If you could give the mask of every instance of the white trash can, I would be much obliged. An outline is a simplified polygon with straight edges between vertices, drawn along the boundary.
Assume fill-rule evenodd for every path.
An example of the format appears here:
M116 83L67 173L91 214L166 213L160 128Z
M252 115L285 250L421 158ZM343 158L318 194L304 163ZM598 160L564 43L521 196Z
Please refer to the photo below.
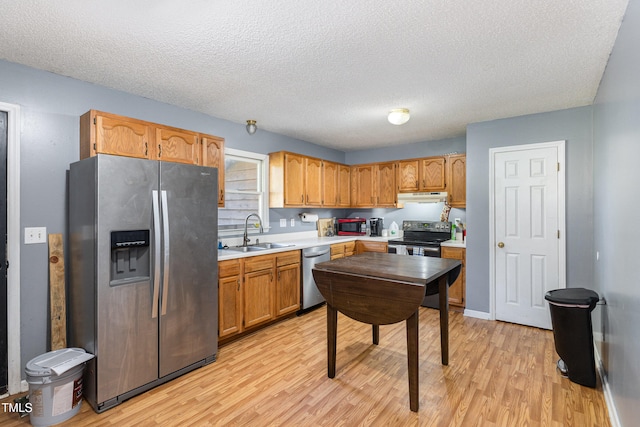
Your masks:
M33 426L42 427L60 423L76 415L80 410L82 398L82 380L85 362L94 357L80 348L67 348L49 352L39 356L28 362L25 369L29 390L29 403L31 404L30 421Z

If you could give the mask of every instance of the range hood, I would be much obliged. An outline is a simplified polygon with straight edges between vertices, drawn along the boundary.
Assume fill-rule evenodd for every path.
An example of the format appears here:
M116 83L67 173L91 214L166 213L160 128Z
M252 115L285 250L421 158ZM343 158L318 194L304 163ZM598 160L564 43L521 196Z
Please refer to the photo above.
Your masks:
M414 193L399 193L397 197L397 201L398 207L402 207L406 203L432 203L445 202L447 198L447 192L416 192Z

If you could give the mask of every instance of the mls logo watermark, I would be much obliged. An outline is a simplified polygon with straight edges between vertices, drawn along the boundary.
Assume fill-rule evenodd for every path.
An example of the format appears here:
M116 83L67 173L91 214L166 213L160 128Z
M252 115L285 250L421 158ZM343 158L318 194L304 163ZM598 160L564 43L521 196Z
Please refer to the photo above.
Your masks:
M12 413L27 414L31 413L33 408L32 403L28 402L14 402L16 403L3 402L2 405L3 412L8 413Z

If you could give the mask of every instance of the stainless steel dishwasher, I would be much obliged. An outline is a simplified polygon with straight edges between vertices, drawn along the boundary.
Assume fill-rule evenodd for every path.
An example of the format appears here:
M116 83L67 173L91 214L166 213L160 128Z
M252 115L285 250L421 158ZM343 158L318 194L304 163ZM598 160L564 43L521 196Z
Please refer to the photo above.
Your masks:
M323 245L321 246L310 247L302 250L303 267L302 290L302 310L304 310L320 304L325 301L318 289L313 278L312 271L313 266L317 263L328 261L330 260L330 245Z

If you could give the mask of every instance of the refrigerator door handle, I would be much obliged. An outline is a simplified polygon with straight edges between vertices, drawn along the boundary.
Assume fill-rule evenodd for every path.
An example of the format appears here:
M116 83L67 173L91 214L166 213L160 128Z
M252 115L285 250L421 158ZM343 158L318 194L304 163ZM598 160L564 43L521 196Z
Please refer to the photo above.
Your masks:
M156 318L158 315L159 291L160 271L160 253L161 249L160 246L161 242L160 223L159 202L158 191L153 189L152 194L153 220L154 238L154 258L153 260L154 264L153 287L152 312L152 318Z
M165 190L161 190L162 212L162 216L164 244L163 259L164 263L163 278L163 284L161 308L161 315L166 315L168 294L169 278L170 241L169 234L169 218L168 211L167 194Z

